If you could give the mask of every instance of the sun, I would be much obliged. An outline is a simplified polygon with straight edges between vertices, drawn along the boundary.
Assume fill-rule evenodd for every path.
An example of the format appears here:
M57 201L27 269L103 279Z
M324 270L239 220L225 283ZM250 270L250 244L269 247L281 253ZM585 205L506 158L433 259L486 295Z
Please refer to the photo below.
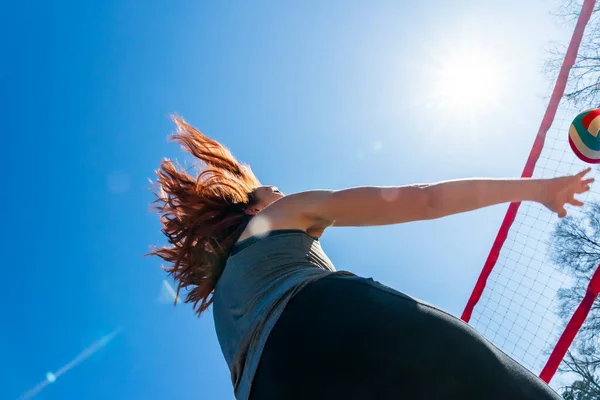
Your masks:
M470 108L481 104L485 104L496 99L501 96L502 88L500 82L502 81L495 63L470 54L455 57L451 59L446 60L438 74L436 85L434 88L435 98L456 108Z
M431 66L426 72L429 87L427 105L445 109L453 114L465 115L492 111L506 104L510 75L510 65L489 47L469 44L454 46L447 46L444 52L435 56Z

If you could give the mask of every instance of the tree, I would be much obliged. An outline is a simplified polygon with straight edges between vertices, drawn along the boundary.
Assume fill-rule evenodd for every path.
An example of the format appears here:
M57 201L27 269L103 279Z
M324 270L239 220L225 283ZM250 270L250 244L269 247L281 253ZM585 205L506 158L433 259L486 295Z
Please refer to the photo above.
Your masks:
M564 99L575 106L591 108L600 106L600 3L597 3L590 21L587 26L585 34L580 47L577 59L572 69ZM583 0L567 0L559 8L556 14L559 19L574 26L582 7ZM555 79L559 71L565 55L566 47L557 45L551 52L546 64L546 72L551 79Z
M563 363L568 371L575 373L579 378L563 389L563 397L568 400L595 400L600 399L600 381L598 373L600 368L600 360L598 359L599 349L595 346L588 349L584 348L578 350L578 355L574 355L574 353L569 351Z
M554 263L562 270L573 278L572 285L558 290L559 310L559 315L565 322L569 320L585 295L589 281L600 264L600 202L590 202L579 217L568 217L558 223L551 236L551 256ZM575 381L562 389L564 398L570 400L595 400L600 399L600 301L595 301L588 316L576 338L561 367L561 371L576 375Z

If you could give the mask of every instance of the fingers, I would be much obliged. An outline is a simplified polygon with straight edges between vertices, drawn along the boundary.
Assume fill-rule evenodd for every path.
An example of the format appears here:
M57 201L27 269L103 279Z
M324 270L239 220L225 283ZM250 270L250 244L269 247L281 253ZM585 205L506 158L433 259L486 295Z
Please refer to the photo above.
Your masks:
M582 183L586 185L589 185L596 181L595 180L594 178L590 178L590 179L583 180Z
M576 175L577 177L581 178L588 174L591 170L592 169L591 167L587 167L587 168L583 170Z
M590 190L590 184L592 183L584 183L586 184L578 185L577 186L576 190L575 188L575 193L580 194L584 193Z
M569 199L568 204L575 206L580 207L581 207L585 204L584 203L574 198L570 200Z
M565 218L567 216L567 212L564 207L561 207L558 211L557 213L559 218Z

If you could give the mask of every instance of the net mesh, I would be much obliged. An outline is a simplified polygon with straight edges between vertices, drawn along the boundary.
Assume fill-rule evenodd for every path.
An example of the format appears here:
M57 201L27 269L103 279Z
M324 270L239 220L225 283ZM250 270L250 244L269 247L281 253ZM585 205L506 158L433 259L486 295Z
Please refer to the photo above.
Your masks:
M540 373L565 326L564 322L558 315L559 306L558 289L570 287L574 282L559 266L553 263L551 235L559 221L556 215L537 203L522 203L483 293L471 316L470 324L498 347L536 374ZM575 156L568 144L568 132L573 119L581 110L562 102L553 124L547 134L546 141L534 172L533 178L549 178L578 172L588 166ZM578 198L586 202L600 199L599 185L592 185L591 190ZM566 207L569 214L574 217L582 213L581 209ZM590 176L598 174L595 167Z

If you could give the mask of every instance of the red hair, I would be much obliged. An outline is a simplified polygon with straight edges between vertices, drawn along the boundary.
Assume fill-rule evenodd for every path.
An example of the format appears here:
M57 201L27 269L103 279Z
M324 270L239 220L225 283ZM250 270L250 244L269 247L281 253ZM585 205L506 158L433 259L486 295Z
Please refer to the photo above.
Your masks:
M170 139L179 143L185 151L189 152L205 165L196 176L191 175L178 164L166 159L161 164L157 172L157 197L155 209L161 217L162 231L167 238L169 245L154 249L150 254L159 256L170 265L164 268L173 278L177 284L177 296L182 288L190 289L184 301L192 304L198 316L212 304L212 294L232 248L251 219L243 210L254 202L252 193L260 184L248 165L240 164L229 150L216 141L209 138L187 123L183 118L175 116L173 120L178 130Z

